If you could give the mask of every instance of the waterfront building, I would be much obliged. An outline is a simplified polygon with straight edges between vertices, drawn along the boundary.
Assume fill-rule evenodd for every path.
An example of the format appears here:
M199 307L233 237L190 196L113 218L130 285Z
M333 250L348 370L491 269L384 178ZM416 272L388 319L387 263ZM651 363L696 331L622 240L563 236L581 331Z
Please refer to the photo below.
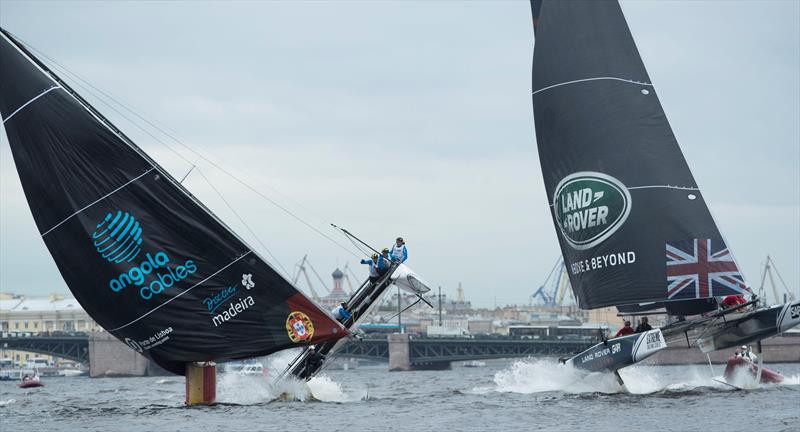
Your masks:
M41 297L31 297L4 293L0 298L0 330L4 336L21 336L30 337L48 335L66 335L70 333L100 331L104 330L85 312L76 299L57 294ZM31 359L43 356L34 353L5 349L0 346L0 358L11 359L15 364L20 365ZM44 356L51 364L55 360L50 357Z

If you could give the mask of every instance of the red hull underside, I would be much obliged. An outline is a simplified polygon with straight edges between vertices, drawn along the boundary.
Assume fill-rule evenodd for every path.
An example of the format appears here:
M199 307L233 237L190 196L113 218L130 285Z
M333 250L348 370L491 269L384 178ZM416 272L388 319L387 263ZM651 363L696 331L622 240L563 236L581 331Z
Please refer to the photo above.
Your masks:
M754 380L757 375L758 369L758 365L742 357L733 356L728 359L727 366L724 373L724 377L726 381L730 382L735 379L736 376L741 373L740 370L745 370ZM784 376L779 373L766 368L762 368L760 383L779 383L784 380Z
M28 381L22 382L18 384L18 387L22 388L26 388L41 387L45 385L40 381L38 380L32 380Z

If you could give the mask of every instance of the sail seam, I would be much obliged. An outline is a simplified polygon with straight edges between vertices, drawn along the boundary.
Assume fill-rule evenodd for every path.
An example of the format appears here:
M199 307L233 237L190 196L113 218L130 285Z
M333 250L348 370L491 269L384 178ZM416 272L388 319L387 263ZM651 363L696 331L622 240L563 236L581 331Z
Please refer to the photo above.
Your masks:
M159 309L165 306L174 300L180 297L191 290L207 281L234 264L246 256L252 253L252 249L248 251L225 266L196 284L186 289L163 303L159 305L137 318L119 327L109 330L110 333L127 327L139 321Z
M698 187L675 186L671 185L648 185L650 186L645 186L627 187L628 190L655 188L677 189L682 190L692 190L699 191Z
M650 186L645 186L627 187L628 190L644 189L661 188L672 189L683 190L697 191L701 190L697 187L678 186L668 185L648 185ZM548 203L549 207L553 207L554 203Z
M548 86L532 92L532 95L554 88L567 85L584 82L602 80L610 80L619 81L632 84L647 86L653 86L652 83L643 82L627 79L616 77L594 77L592 78L588 78L569 81Z
M48 230L41 234L41 238L45 236L57 228L61 225L80 213L104 199L124 188L130 184L138 180L155 169L156 168L152 167L140 175L127 182L114 190L103 196L99 198L93 202L80 209L63 220Z
M8 118L3 120L3 125L10 120L19 112L32 103L51 91L62 88L60 85L56 85L47 89L38 95L34 97L11 113Z

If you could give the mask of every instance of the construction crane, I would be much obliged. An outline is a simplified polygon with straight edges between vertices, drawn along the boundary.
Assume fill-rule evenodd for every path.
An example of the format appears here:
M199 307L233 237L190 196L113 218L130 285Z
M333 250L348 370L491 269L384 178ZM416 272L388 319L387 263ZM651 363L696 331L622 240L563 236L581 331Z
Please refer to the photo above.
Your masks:
M760 286L758 292L758 296L766 300L765 283L768 277L774 298L775 304L782 303L789 301L794 301L795 297L783 280L775 264L770 255L767 255L762 274ZM775 282L774 274L776 275L781 283L785 292L782 300L779 295L778 290L778 286Z
M351 275L356 280L360 280L353 273L351 269L349 267L349 262L345 263L343 274L344 272L344 278L346 282L349 289L349 294L351 294L352 295L354 291L352 283L350 277Z
M562 306L567 293L571 291L569 280L563 261L559 256L549 273L543 284L537 289L531 297L531 299L541 299L542 304L549 307ZM570 299L572 297L570 292Z
M322 279L313 267L308 259L308 255L304 255L304 256L300 263L296 265L297 267L297 271L293 279L293 285L297 286L297 283L301 274L303 275L306 282L312 295L312 298L316 301L320 301L321 299L317 292L314 288L307 271L305 265L307 264L318 278L322 286L325 287L325 285Z

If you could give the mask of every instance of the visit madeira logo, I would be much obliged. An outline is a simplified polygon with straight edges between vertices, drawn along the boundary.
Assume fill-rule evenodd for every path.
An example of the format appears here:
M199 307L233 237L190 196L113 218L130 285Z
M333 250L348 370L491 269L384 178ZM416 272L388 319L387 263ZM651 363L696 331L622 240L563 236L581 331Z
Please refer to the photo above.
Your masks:
M193 274L198 270L194 260L187 260L181 264L174 263L166 252L162 250L144 253L141 257L141 247L143 240L143 230L138 221L130 213L119 210L115 212L109 212L101 222L97 224L92 237L93 244L100 256L110 263L118 266L129 265L130 267L108 282L109 289L117 293L130 286L136 287L141 298L149 300Z
M554 212L557 224L563 237L574 249L585 250L596 246L614 234L623 224L629 215L631 207L631 196L625 185L615 178L602 173L585 171L571 174L560 181L556 187L553 199Z

